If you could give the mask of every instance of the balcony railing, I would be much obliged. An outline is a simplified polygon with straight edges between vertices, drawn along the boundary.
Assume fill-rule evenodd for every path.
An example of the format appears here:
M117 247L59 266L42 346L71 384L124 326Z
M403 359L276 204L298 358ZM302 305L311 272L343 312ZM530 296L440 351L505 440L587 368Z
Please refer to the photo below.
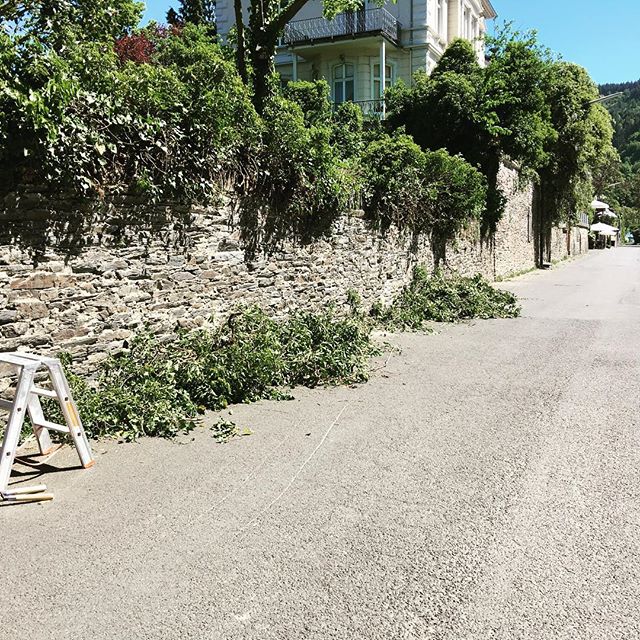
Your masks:
M379 34L383 35L396 44L400 42L400 24L394 16L383 8L374 9L343 13L338 15L334 19L318 18L294 21L287 24L284 31L283 40L286 45L292 45L350 37Z

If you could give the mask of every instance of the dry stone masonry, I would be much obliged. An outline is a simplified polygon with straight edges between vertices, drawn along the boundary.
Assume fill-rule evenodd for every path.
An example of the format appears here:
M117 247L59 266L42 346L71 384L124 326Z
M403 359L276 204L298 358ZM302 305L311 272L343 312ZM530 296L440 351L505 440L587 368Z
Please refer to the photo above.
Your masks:
M328 304L345 305L349 291L358 292L367 306L377 301L389 302L410 281L413 268L419 263L433 264L433 255L425 238L417 246L395 229L382 234L372 229L359 211L339 217L330 235L303 246L288 243L273 255L247 263L229 208L190 208L164 205L145 210L134 196L99 204L52 198L34 189L6 199L0 215L0 350L30 349L46 354L70 351L83 372L90 372L144 325L159 335L170 337L178 327L193 328L217 321L241 305L258 304L277 315L299 308L317 308ZM447 249L447 268L466 274L480 273L491 279L530 269L535 265L532 226L532 188L519 189L516 171L503 167L499 179L509 195L508 209L491 243L480 242L478 227L470 228ZM555 259L587 249L586 230L555 230L552 238Z

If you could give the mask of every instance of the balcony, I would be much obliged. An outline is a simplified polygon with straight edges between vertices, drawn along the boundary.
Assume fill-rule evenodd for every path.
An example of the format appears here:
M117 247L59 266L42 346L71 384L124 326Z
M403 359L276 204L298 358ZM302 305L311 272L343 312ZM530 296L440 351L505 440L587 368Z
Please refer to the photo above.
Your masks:
M394 16L383 8L374 9L343 13L338 15L333 19L320 18L292 21L286 25L283 36L283 40L286 45L291 46L330 41L337 39L353 38L376 35L382 35L394 44L399 45L401 25Z

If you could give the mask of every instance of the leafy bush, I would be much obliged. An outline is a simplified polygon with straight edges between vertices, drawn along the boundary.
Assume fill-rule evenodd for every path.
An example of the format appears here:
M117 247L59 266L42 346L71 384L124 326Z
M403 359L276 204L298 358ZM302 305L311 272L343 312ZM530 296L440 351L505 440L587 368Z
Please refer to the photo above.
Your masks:
M394 224L401 228L408 228L414 233L430 233L437 260L444 259L444 247L469 221L479 217L486 199L486 181L480 172L460 157L450 155L444 150L433 152L423 152L409 136L397 133L393 136L383 135L369 144L362 155L366 186L364 201L365 209L370 216L384 225Z
M431 214L430 225L432 245L437 262L446 258L445 253L446 243L455 237L470 221L479 219L487 198L487 186L485 177L461 157L449 155L445 150L426 153L424 174L431 198Z
M597 88L582 68L553 59L549 52L538 44L534 33L519 34L508 27L488 40L488 64L481 68L471 42L461 40L451 43L431 75L416 73L411 87L399 84L386 91L390 128L402 128L425 150L445 149L452 155L461 154L469 163L480 168L487 179L487 194L482 229L491 234L504 213L505 199L497 179L501 158L506 155L519 164L522 173L540 184L539 213L542 233L548 235L553 222L572 221L575 212L585 207L594 193L593 174L601 168L603 158L617 162L611 146L612 132L610 120L599 105L591 104L598 97Z
M352 102L344 102L339 104L333 114L332 125L331 142L335 149L337 154L344 158L352 158L359 161L365 142L363 128L363 114L361 109L357 105Z
M384 226L394 224L401 229L408 227L418 232L427 230L429 225L429 196L425 181L425 155L409 136L397 134L393 136L384 135L370 143L363 152L362 161L365 179L364 207L369 216Z
M378 305L372 311L373 317L384 326L391 329L409 329L418 330L424 328L428 321L445 322L455 322L468 319L507 318L517 317L521 311L516 298L512 293L493 288L482 276L464 277L456 275L446 276L440 272L430 276L424 268L417 267L412 281L389 307L385 308Z
M67 46L62 53L42 46L34 37L18 40L0 32L0 49L3 63L0 73L0 136L0 166L5 190L20 184L34 182L87 195L141 186L151 197L173 197L206 201L216 196L224 185L243 168L242 153L259 139L259 122L246 89L231 63L225 60L221 51L202 29L189 25L180 31L145 32L144 36L154 47L143 52L152 64L128 61L122 64L111 43L79 41Z
M484 103L482 91L483 71L478 63L476 54L471 43L465 40L455 40L447 49L430 76L423 71L415 73L411 87L399 83L385 92L388 110L388 125L393 128L403 127L423 149L434 150L444 148L451 154L462 153L467 160L475 165L487 150L489 122Z
M331 117L331 105L329 101L330 91L327 81L321 80L311 82L307 81L301 81L289 82L284 89L283 94L285 98L297 104L301 108L304 115L305 122L308 126L328 123Z
M338 158L330 142L331 129L329 125L306 126L301 108L297 104L276 95L264 108L264 121L261 142L254 155L255 169L240 193L241 224L248 254L253 255L261 246L268 250L287 237L304 241L327 231L337 216L347 208L357 189L355 176L351 172L351 166Z
M367 380L368 374L368 358L377 352L370 339L370 327L358 316L339 318L331 310L321 313L298 313L282 321L271 319L259 308L249 308L234 316L216 330L200 330L182 335L174 342L162 343L148 334L141 334L131 341L126 351L114 356L104 363L94 386L72 373L66 359L67 374L87 432L92 437L115 436L129 441L144 436L172 437L195 426L199 412L224 408L231 403L251 402L263 398L287 398L284 389L298 385L345 384Z

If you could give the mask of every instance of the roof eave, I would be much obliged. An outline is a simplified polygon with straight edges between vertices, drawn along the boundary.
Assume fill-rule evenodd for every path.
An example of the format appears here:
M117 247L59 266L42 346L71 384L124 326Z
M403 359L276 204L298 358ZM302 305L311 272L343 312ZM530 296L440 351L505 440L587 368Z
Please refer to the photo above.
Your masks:
M494 8L489 0L482 0L483 13L485 18L490 19L495 19L498 15Z

